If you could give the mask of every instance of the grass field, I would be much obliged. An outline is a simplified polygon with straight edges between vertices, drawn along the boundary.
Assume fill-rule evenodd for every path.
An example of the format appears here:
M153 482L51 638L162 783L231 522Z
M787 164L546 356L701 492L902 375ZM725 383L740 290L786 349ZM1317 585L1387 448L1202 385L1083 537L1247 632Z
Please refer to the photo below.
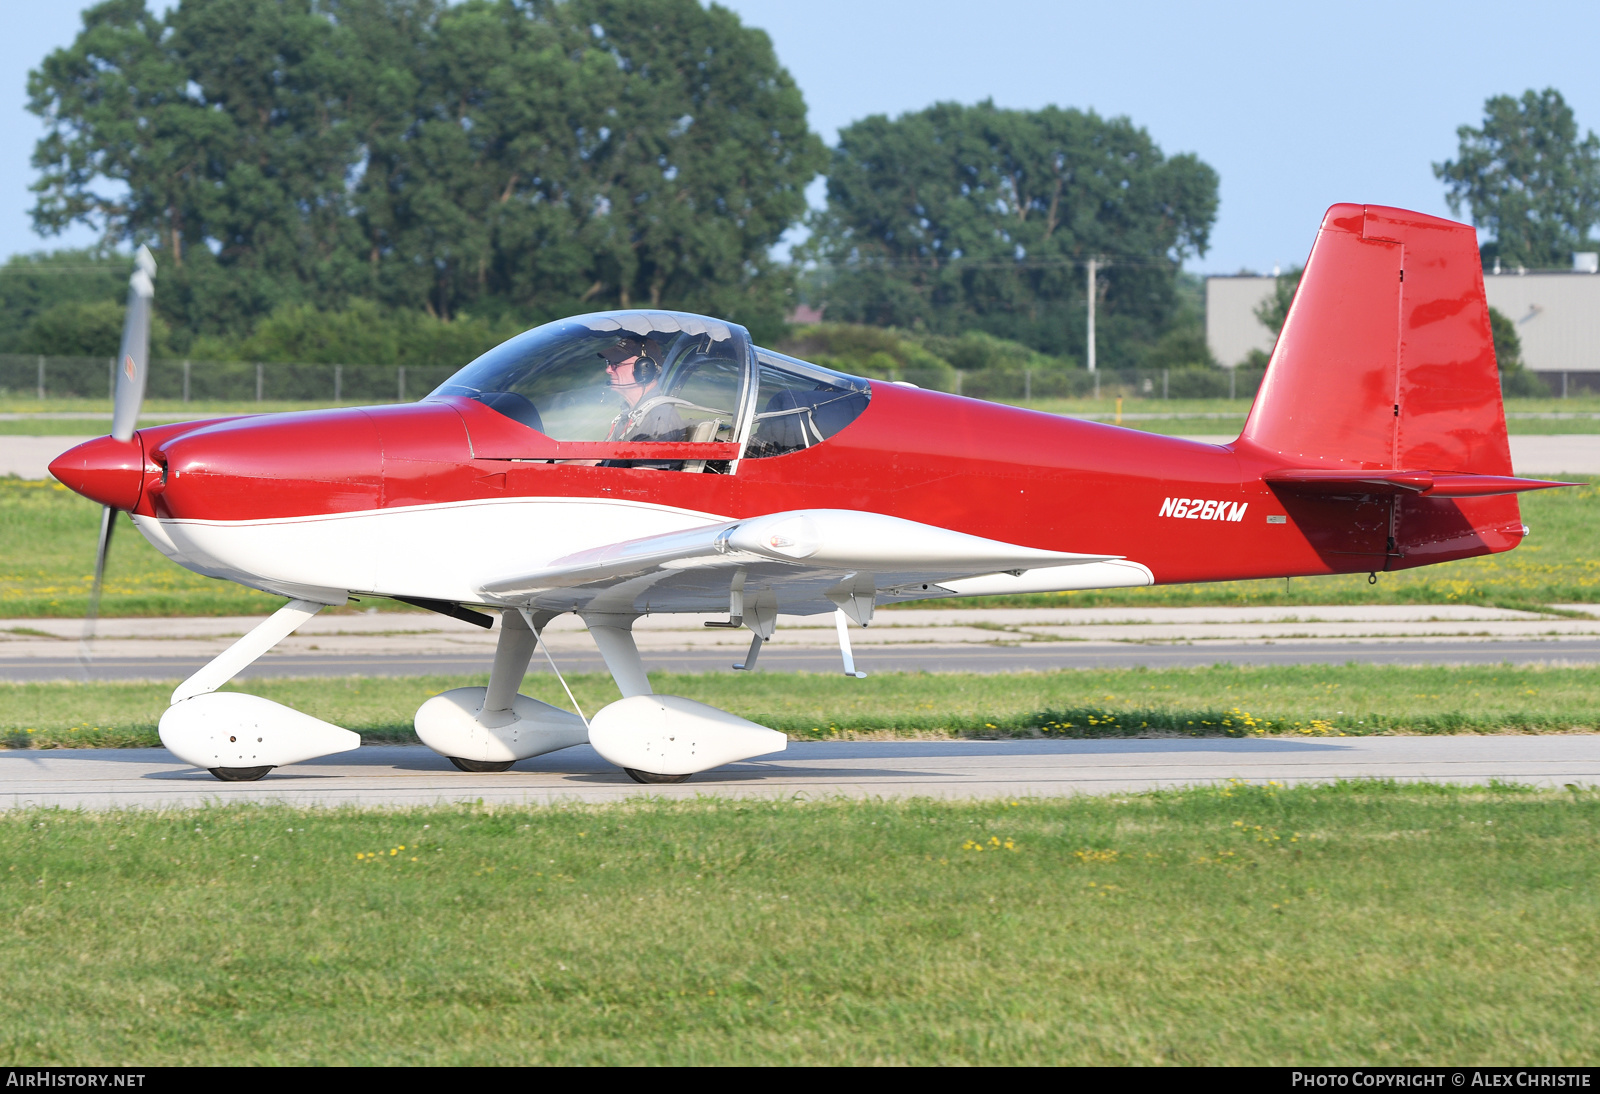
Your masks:
M1593 970L1600 964L1600 794L1355 783L1293 788L1233 786L1127 796L975 803L635 801L614 806L352 812L279 807L92 813L17 810L0 815L0 909L15 942L0 951L0 982L14 1003L0 1029L0 1052L9 1064L1280 1064L1590 1065L1600 1034Z
M0 479L0 617L81 617L86 613L93 572L100 507L52 481L21 480L14 478ZM282 605L283 599L192 573L165 558L140 535L126 518L119 516L108 563L102 611L106 616L267 614Z
M1522 496L1522 514L1534 531L1528 543L1506 554L1384 575L1375 587L1363 575L1172 586L1155 588L922 602L926 607L995 606L1127 606L1437 603L1485 604L1529 608L1552 603L1585 603L1600 600L1600 560L1595 551L1595 529L1600 526L1600 485L1533 493ZM100 508L57 484L0 478L0 618L79 617L86 612ZM122 519L109 561L102 612L108 616L266 614L283 600L189 572L164 558ZM393 602L378 600L361 605L394 608Z
M855 681L840 676L778 673L681 675L651 674L655 690L710 703L802 739L929 735L1109 737L1176 734L1210 736L1593 732L1600 727L1600 678L1589 668L1346 665L1340 666L1217 666L1193 669L1068 671L1018 674L882 674ZM0 745L7 747L153 747L159 744L155 728L175 683L0 683ZM233 685L362 733L366 741L413 742L412 717L425 698L451 687L485 684L486 676L254 680ZM589 714L620 696L608 675L588 674L568 677L578 701ZM550 673L530 674L522 692L566 708L566 698Z

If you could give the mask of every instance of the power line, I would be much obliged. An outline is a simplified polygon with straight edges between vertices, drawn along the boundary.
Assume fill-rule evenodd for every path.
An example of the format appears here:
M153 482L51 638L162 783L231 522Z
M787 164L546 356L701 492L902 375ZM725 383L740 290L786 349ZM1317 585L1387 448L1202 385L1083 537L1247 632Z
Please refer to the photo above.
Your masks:
M895 268L919 268L939 270L957 267L972 269L1034 269L1085 268L1091 260L1103 268L1110 265L1179 268L1184 260L1171 257L1097 250L1090 254L1057 257L985 258L914 256L858 256L842 260L815 260L815 265L836 269L888 267Z
M35 267L6 265L0 267L0 274L75 274L98 273L113 274L120 277L125 275L132 266L131 260L127 265L83 266L43 266Z

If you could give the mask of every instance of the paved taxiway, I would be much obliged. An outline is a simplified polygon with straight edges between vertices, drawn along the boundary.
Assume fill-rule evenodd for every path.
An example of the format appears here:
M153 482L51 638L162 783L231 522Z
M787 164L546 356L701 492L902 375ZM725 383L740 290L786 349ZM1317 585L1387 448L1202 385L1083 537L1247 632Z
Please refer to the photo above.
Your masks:
M1051 797L1082 793L1115 793L1246 780L1252 783L1374 779L1459 783L1507 780L1548 787L1600 785L1600 735L1397 737L1310 739L1227 739L826 742L792 742L786 752L701 773L682 784L640 787L584 745L523 762L504 774L476 775L457 772L442 758L422 747L378 746L276 770L257 783L227 784L177 762L164 749L0 751L0 808L53 807L94 809L184 807L216 803L284 803L301 806L424 806L462 802L494 804L613 801L644 794L666 797L932 797L936 798Z
M1038 671L1072 668L1203 665L1224 662L1268 665L1359 662L1409 664L1600 663L1600 619L1464 605L1378 606L1050 609L923 609L880 612L871 629L851 629L858 664L869 672ZM104 619L87 669L78 661L79 620L0 620L0 681L180 679L187 676L260 621L255 618ZM443 616L414 613L365 613L319 615L249 668L243 676L412 675L486 673L498 635ZM704 628L705 616L653 616L639 620L634 630L647 665L654 670L685 672L726 671L746 653L748 634ZM832 616L784 617L757 665L760 670L834 672L841 668ZM552 622L545 635L562 671L603 672L594 644L577 618L567 615ZM1573 613L1595 606L1571 605Z
M1008 673L1105 668L1167 668L1221 664L1278 665L1331 664L1535 664L1600 665L1600 641L1453 642L1416 640L1373 643L1338 643L1161 645L1017 647L933 644L915 647L883 647L856 651L856 668L869 673L922 672ZM241 679L276 677L465 675L488 672L493 655L446 654L426 656L267 656L240 674ZM100 658L83 667L75 657L14 660L0 658L0 679L15 682L57 680L176 680L189 676L206 662L204 658ZM831 673L841 671L840 657L836 650L767 648L761 655L757 671ZM646 665L651 672L694 673L730 671L733 662L728 651L702 650L647 654ZM562 655L558 662L564 673L598 673L606 670L597 652ZM548 671L541 660L534 660L532 672Z

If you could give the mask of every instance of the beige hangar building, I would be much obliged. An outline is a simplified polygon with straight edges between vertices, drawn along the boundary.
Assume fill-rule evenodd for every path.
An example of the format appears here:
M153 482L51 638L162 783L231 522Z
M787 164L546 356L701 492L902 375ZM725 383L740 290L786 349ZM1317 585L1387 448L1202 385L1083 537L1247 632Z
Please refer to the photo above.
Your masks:
M1521 341L1523 362L1527 368L1542 375L1554 394L1561 394L1569 383L1587 388L1600 387L1600 273L1595 253L1575 254L1573 270L1554 270L1486 272L1484 280L1488 304L1514 322ZM1275 336L1256 319L1255 309L1275 291L1274 276L1212 276L1206 279L1206 338L1211 354L1225 367L1237 366L1254 348L1270 354ZM1568 376L1583 372L1592 376Z

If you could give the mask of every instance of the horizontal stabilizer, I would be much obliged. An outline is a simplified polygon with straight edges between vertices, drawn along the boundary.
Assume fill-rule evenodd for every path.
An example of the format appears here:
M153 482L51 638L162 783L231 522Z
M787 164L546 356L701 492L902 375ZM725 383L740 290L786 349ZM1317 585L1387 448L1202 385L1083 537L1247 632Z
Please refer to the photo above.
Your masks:
M1265 473L1262 479L1271 486L1306 494L1381 494L1457 498L1497 496L1578 484L1493 475L1417 470L1368 472L1326 469L1287 469Z

